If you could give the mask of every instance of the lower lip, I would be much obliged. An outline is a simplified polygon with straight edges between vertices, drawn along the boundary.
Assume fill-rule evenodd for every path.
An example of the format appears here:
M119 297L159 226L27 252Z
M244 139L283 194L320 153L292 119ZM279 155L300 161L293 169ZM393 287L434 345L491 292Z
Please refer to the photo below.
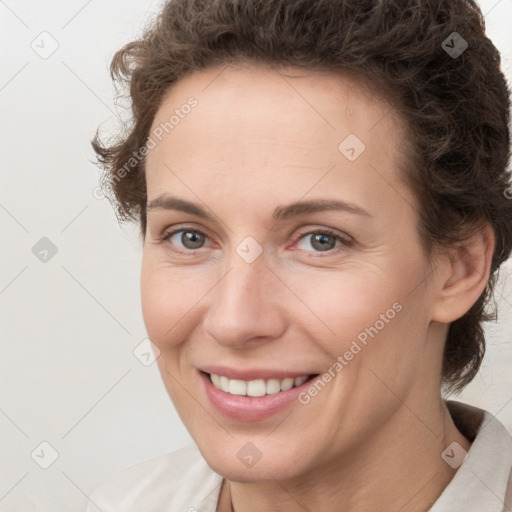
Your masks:
M199 372L201 380L203 380L206 393L213 406L221 413L231 418L243 421L256 421L266 419L280 412L296 400L299 394L305 389L311 385L315 377L309 379L299 386L273 394L267 395L260 397L253 397L234 395L218 389L212 384L208 375L202 372Z

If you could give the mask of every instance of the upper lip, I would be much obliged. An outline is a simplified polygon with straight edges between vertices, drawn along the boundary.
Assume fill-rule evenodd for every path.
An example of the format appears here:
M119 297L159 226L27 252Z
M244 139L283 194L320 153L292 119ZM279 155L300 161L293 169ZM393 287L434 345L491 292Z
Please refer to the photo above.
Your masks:
M294 372L276 369L248 369L244 370L239 368L232 368L221 366L205 366L198 369L209 374L214 374L232 379L243 380L248 381L261 379L265 380L274 379L282 380L286 378L293 378L312 375L317 375L307 371L302 372L298 371Z

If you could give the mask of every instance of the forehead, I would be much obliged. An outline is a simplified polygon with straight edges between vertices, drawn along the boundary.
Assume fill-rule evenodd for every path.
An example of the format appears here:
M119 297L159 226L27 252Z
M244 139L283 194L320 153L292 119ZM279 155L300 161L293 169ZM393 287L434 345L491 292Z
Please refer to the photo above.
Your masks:
M148 154L146 167L148 192L161 192L178 178L169 169L185 174L190 183L216 187L225 179L232 185L264 191L272 184L286 186L291 193L303 195L305 186L310 186L333 166L338 169L322 184L328 187L334 177L337 184L346 180L366 186L364 181L375 180L376 173L392 174L387 177L397 182L399 165L403 157L399 149L404 130L397 113L383 98L352 77L294 69L280 70L251 65L228 65L195 72L177 82L166 94L154 119L150 134L158 131L160 140L154 137L156 145Z
M152 130L169 121L170 114L181 109L192 96L198 102L188 118L214 116L209 123L220 124L229 132L235 122L237 132L240 127L256 129L263 128L270 133L275 132L281 125L287 125L288 131L280 136L307 134L309 138L323 140L326 131L338 132L340 118L351 122L352 127L361 135L372 132L378 123L382 131L399 130L402 125L397 113L377 90L361 79L348 74L316 72L294 68L273 68L260 64L238 63L209 68L191 73L174 84L167 92L154 119ZM312 122L311 130L304 126L304 122ZM191 122L180 122L182 129ZM294 125L298 119L300 125Z

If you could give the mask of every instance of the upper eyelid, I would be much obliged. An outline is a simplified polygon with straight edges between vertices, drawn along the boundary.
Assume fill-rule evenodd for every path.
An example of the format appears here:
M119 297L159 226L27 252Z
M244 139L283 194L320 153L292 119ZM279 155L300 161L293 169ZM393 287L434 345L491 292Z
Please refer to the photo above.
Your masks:
M170 227L172 228L166 229L164 230L160 236L160 237L164 237L176 234L177 233L183 231L191 231L200 233L208 237L209 238L211 238L208 233L204 228L197 228L193 226L183 225L185 226Z
M295 238L319 232L322 233L326 233L342 238L348 238L353 239L350 235L339 231L333 228L321 227L314 228L304 229L304 231L299 230ZM177 226L179 227L173 228L165 229L160 236L161 237L169 236L178 232L187 230L201 233L211 238L208 234L204 228L197 228L193 226L189 225Z

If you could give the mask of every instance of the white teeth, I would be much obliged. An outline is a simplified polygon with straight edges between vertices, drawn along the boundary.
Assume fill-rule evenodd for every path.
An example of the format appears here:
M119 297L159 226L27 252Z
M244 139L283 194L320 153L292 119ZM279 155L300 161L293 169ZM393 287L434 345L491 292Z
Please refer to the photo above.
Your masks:
M229 386L228 391L230 394L239 395L246 395L247 393L247 382L241 380L237 380L233 379L234 380L229 380Z
M229 380L228 378L224 376L220 376L219 379L220 389L225 392L229 392Z
M210 374L211 380L213 384L216 388L228 393L241 396L260 397L269 394L275 394L281 391L285 391L302 384L307 380L309 376L303 376L295 378L286 378L282 380L276 379L270 379L266 381L261 379L246 381L235 379L228 379L228 377Z
M247 386L246 391L247 396L256 397L263 396L267 393L265 380L259 379L247 382Z
M294 383L296 387L300 385L306 381L308 377L306 376L302 376L304 377L299 377L295 378Z
M285 391L292 388L294 385L294 379L292 378L285 378L285 379L281 381L280 385L281 389L281 391Z
M277 379L269 379L266 384L266 393L269 394L273 394L277 393L281 391L281 382Z
M221 387L220 383L221 379L218 375L212 374L210 376L213 383L218 389L221 389Z

